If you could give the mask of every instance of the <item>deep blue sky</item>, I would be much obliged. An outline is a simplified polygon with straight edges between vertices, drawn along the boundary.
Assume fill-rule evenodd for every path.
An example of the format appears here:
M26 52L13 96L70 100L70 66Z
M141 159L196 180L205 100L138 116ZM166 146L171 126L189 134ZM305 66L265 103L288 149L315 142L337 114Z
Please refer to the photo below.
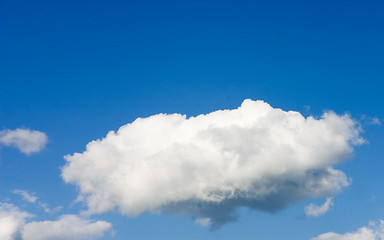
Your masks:
M336 197L332 211L317 219L304 219L299 216L306 202L272 215L242 209L240 221L226 226L214 232L196 225L187 217L145 215L137 218L129 218L114 214L95 217L111 221L116 232L115 239L308 239L326 231L352 231L372 220L384 218L383 165L383 126L373 126L362 120L362 116L384 118L384 1L47 1L1 0L0 5L1 30L0 35L0 130L24 127L45 132L50 139L45 151L27 157L10 148L0 148L0 198L18 198L10 192L14 189L27 189L36 193L52 206L65 205L65 212L76 213L81 206L68 207L78 194L74 185L65 185L60 177L60 167L64 165L64 155L82 151L87 143L136 119L158 113L182 113L191 116L216 110L237 108L245 98L263 100L278 108L298 111L305 115L320 116L323 111L331 109L338 113L348 112L363 123L364 136L370 143L357 148L353 160L339 166L353 179L353 184ZM377 201L369 202L373 195Z

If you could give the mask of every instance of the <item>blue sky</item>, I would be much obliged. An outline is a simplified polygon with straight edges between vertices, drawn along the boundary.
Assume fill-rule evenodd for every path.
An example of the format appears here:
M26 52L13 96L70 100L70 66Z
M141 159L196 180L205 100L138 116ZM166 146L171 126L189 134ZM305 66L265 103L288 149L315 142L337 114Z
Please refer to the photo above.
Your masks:
M69 214L110 223L114 234L108 229L102 239L264 239L307 240L327 232L344 233L356 231L370 222L384 219L383 162L384 129L380 123L384 121L384 44L384 2L380 1L255 1L38 1L2 0L0 4L1 33L0 76L0 129L3 135L16 129L35 130L46 134L48 141L41 150L27 155L3 142L0 148L0 202L11 204L21 212L35 214L25 222L56 221L62 216ZM209 227L200 226L190 214L168 214L163 211L153 214L145 211L135 218L113 210L87 216L80 215L88 207L86 202L74 202L82 190L78 185L64 182L62 172L66 162L64 156L84 152L87 143L101 138L138 118L144 118L161 113L179 113L190 117L225 109L237 109L245 99L263 100L274 108L300 112L304 117L313 116L317 119L330 109L340 116L346 113L362 126L361 136L367 143L356 146L349 160L336 162L333 167L344 172L351 183L333 196L333 204L324 215L313 217L305 216L305 207L311 204L322 205L326 197L306 197L293 202L273 213L242 207L237 208L238 221L227 223L212 232ZM34 203L26 201L14 190L21 190L38 197ZM52 210L60 206L56 211L45 212L43 205Z

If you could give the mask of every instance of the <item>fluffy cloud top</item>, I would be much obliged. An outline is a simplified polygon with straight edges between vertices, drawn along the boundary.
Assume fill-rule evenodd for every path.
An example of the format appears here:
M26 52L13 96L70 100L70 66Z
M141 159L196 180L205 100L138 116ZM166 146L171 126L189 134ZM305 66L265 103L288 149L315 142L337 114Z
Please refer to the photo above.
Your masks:
M222 110L186 119L186 115L174 114L160 114L145 118L139 118L132 123L123 126L116 132L110 131L105 138L90 142L84 152L66 156L67 163L62 170L62 176L65 181L79 186L80 196L87 204L89 214L101 213L117 209L125 215L135 216L145 212L163 212L173 214L188 214L197 219L204 219L204 223L212 223L213 227L236 219L233 213L237 207L242 206L272 212L305 198L327 197L335 194L350 183L344 173L332 167L349 157L353 150L353 145L361 144L363 140L359 137L359 126L347 115L338 115L332 112L327 112L319 119L304 117L298 112L277 109L262 101L245 100L239 108L232 110Z
M343 235L331 232L320 235L317 237L310 239L313 240L384 240L384 220L379 220L381 221L370 223L368 227L363 227L356 231L357 232L343 234Z
M31 217L31 215L18 209L16 206L8 203L0 203L0 240L16 240L20 239L25 240L86 240L97 239L103 236L111 227L110 223L103 221L99 221L93 222L89 220L83 219L75 215L63 215L56 221L46 221L25 223L27 217Z
M44 148L47 142L47 137L45 133L38 131L34 130L22 129L18 129L14 130L6 130L0 131L0 143L1 143L7 146L12 146L18 148L22 152L26 154L31 154L29 153L37 152Z
M326 213L333 204L332 199L333 198L327 198L324 204L320 206L319 206L312 204L308 205L305 209L305 212L306 216L313 217L317 217L322 215Z

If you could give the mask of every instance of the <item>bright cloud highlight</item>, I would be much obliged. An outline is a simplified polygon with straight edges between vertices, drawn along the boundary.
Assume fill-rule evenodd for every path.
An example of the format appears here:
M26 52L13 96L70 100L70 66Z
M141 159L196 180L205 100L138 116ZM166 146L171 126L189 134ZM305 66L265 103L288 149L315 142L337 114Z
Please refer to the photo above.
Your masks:
M330 197L349 184L346 174L332 167L348 158L353 151L353 146L365 142L359 135L359 125L347 115L338 115L332 112L326 112L319 120L312 117L305 118L298 112L277 109L262 101L245 100L239 108L232 110L221 110L187 119L185 115L175 114L160 114L145 118L139 118L132 123L123 126L116 132L110 131L105 138L90 142L84 152L66 156L67 164L63 167L62 176L67 183L73 183L79 186L80 196L88 205L87 213L92 214L107 212L117 208L121 213L131 216L136 216L145 212L162 212L172 214L189 214L203 225L212 224L212 228L236 219L234 212L237 207L243 206L269 212L273 212L306 198Z
M3 240L14 240L19 238L20 236L20 232L25 223L25 218L30 217L31 215L25 212L21 211L16 207L13 205L8 203L4 203L0 202L0 239Z
M4 145L18 148L20 151L28 155L32 153L41 151L46 144L48 139L46 134L42 132L34 130L22 129L17 129L15 130L6 130L0 131L0 143L4 144Z

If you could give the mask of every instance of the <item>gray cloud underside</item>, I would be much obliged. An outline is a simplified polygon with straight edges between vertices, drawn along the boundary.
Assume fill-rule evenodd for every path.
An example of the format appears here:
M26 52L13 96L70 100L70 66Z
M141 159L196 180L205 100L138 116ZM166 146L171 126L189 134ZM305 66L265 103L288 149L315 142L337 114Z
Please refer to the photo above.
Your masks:
M257 210L273 213L286 207L289 205L306 198L312 198L333 195L340 191L341 186L335 186L327 188L318 185L318 182L334 180L338 185L343 180L342 186L346 186L348 183L343 173L333 169L327 169L316 171L310 171L299 178L289 180L285 179L275 179L271 181L274 186L262 186L268 188L276 188L275 192L259 198L249 198L248 194L236 193L236 198L226 199L220 202L210 202L194 199L173 203L160 208L163 212L171 214L188 214L196 218L209 218L212 223L212 228L217 228L226 223L236 221L237 217L235 210L239 207L246 207ZM308 178L312 182L305 182ZM254 186L257 188L260 186Z

